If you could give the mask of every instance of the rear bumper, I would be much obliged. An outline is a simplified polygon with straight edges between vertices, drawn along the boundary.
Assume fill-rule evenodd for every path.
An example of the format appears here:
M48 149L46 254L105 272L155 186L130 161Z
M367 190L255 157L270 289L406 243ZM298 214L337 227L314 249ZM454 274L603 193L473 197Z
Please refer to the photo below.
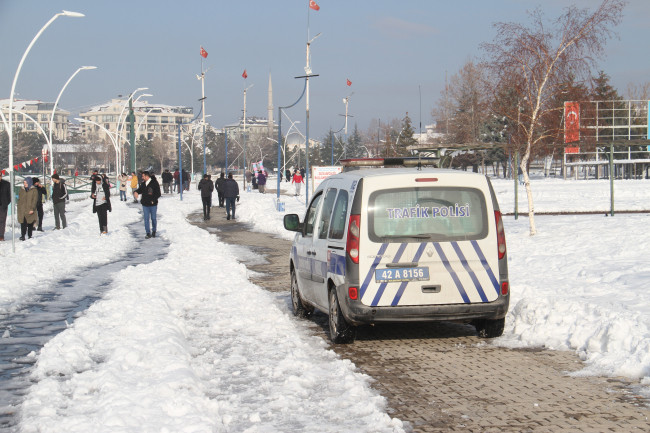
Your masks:
M368 324L384 322L444 321L482 319L499 319L505 317L509 306L509 295L501 296L495 301L486 303L410 306L388 307L372 307L363 304L359 301L350 300L347 294L347 287L338 287L338 297L342 312L347 321L354 325Z

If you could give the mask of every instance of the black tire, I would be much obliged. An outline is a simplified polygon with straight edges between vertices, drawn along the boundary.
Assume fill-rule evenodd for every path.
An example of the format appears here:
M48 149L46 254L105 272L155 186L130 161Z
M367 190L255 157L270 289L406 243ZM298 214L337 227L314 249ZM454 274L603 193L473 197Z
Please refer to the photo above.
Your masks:
M295 271L291 271L291 298L293 310L293 314L298 317L305 318L310 317L313 312L312 308L305 307L301 299Z
M480 338L494 338L499 337L503 334L505 322L505 317L500 319L482 319L474 321L474 325Z
M329 293L329 315L328 319L331 341L336 344L342 344L353 343L356 337L356 327L348 323L343 316L339 303L337 294L335 288L330 288Z

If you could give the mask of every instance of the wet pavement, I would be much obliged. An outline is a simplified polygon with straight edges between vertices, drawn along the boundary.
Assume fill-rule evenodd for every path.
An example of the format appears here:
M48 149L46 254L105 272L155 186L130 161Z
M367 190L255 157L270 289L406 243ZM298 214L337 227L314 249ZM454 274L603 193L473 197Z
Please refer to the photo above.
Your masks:
M3 431L12 432L17 430L19 406L30 385L30 372L40 350L50 339L68 327L110 288L114 274L130 266L149 263L162 259L167 255L169 243L163 238L157 237L146 241L146 248L144 242L139 242L123 256L110 263L80 271L47 287L31 301L20 307L16 312L0 315L0 427ZM143 230L141 220L127 226L134 237L141 238ZM155 244L156 248L148 248Z

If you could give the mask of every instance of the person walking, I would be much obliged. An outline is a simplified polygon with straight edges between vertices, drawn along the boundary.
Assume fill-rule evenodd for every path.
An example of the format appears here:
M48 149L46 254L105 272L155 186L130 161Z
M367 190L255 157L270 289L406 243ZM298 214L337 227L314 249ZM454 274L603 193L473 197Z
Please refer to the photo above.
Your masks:
M165 169L161 176L162 178L164 194L165 193L167 194L171 192L171 185L173 181L173 176L169 169Z
M139 195L143 195L140 201L142 205L144 217L144 222L146 234L145 238L148 239L156 236L157 226L157 208L158 200L161 196L160 186L155 176L148 171L143 171L143 181L134 193L135 198L137 199Z
M181 172L182 182L182 186L184 191L189 191L190 187L190 177L188 172L184 169Z
M297 168L294 172L292 179L292 183L294 183L295 189L295 194L293 195L297 196L300 195L301 183L305 182L304 181L303 178Z
M6 224L6 219L8 211L9 206L11 203L11 186L9 182L3 179L3 172L4 171L0 170L0 241L4 241L4 236Z
M65 214L65 204L67 196L67 189L65 186L65 180L59 178L59 175L55 173L51 177L53 183L52 194L53 207L55 222L55 229L57 230L62 228L65 229L67 225Z
M120 173L122 174L116 178L119 182L120 201L127 201L126 194L127 188L128 176L124 173Z
M179 189L180 183L180 173L178 169L178 167L173 174L174 184L174 188L177 193L180 193L180 187Z
M32 178L33 184L34 188L38 191L37 212L38 216L38 224L36 230L43 232L42 224L44 212L43 209L43 204L47 197L47 190L44 186L40 184L40 180L36 177Z
M232 219L235 219L235 212L236 206L235 202L239 200L239 189L238 184L233 178L232 173L229 173L227 178L224 184L224 194L227 216L227 220L231 220L231 209L232 211Z
M290 169L286 169L285 172L285 180L286 182L290 182L291 180L291 173Z
M95 191L90 195L93 200L93 213L97 213L100 230L100 234L107 234L107 215L112 209L110 201L110 185L100 176L95 176Z
M267 179L267 177L265 173L261 170L259 170L258 173L258 180L257 180L259 192L263 194L265 193L265 187Z
M21 235L20 240L25 241L25 235L26 233L31 240L33 231L33 225L37 220L37 204L39 193L33 186L33 181L31 177L26 177L23 182L24 187L19 190L19 196L17 208L17 216L18 220L21 225Z
M219 207L222 208L224 207L224 185L226 180L224 176L224 172L221 172L219 177L215 182L215 187L217 191L219 204Z
M203 179L198 183L198 188L201 192L201 197L203 205L203 220L210 220L210 213L211 205L212 193L214 189L214 185L210 179L208 174L204 174Z
M138 181L138 177L135 171L134 170L131 174L131 183L132 195L134 199L134 203L138 203L138 201L135 192L138 188L139 183Z

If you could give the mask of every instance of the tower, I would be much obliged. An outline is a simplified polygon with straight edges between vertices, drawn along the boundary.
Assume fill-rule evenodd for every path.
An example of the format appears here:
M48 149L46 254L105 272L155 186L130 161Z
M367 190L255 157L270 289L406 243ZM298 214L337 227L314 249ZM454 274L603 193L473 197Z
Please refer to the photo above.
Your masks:
M272 86L271 73L269 72L268 95L268 135L272 137L274 132L273 111L273 107Z

